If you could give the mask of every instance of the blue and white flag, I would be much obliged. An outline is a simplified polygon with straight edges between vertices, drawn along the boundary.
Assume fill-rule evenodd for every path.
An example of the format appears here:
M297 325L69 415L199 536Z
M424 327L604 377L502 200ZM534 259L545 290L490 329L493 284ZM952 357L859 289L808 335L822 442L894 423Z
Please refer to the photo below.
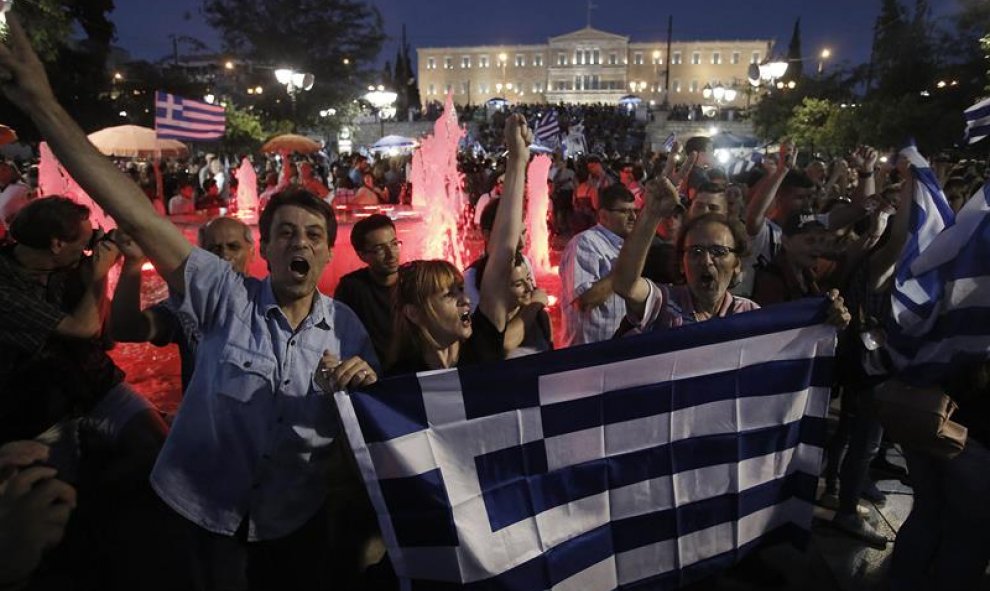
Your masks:
M203 141L223 138L225 131L225 108L220 105L213 105L205 102L188 99L164 92L157 91L155 105L156 109L155 124L157 137L161 139L173 139L183 141Z
M335 394L342 421L376 512L392 565L407 589L455 588L497 590L580 589L584 591L676 586L726 568L761 543L775 541L807 542L825 433L825 421L833 370L836 329L825 324L824 300L810 299L670 330L545 353L494 364L401 376L384 381L367 392Z
M552 109L542 114L534 129L534 136L538 144L552 148L556 148L560 142L560 127L557 113L555 109Z
M753 151L748 158L738 158L732 162L726 171L727 174L730 178L737 175L750 171L763 161L763 154L758 151Z
M986 185L971 198L955 217L932 171L913 147L901 152L911 160L916 177L910 214L908 239L897 265L892 295L892 318L887 331L887 349L901 378L920 385L937 384L950 375L954 370L974 361L984 361L990 353L990 187Z
M964 115L966 122L964 141L968 144L972 144L981 140L990 134L990 98L981 101L964 111Z

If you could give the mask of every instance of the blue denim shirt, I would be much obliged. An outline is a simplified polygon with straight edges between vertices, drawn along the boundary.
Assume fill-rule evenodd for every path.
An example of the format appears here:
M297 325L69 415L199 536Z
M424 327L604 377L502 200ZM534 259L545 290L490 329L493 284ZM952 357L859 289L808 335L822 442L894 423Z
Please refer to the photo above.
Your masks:
M324 502L331 483L332 442L340 429L332 396L317 388L312 377L325 349L342 359L357 355L379 368L371 341L356 315L346 306L318 293L308 317L293 331L278 306L269 279L261 280L236 274L227 263L202 249L194 249L185 265L185 294L179 312L195 319L203 335L196 353L196 370L151 476L152 487L171 508L210 532L233 535L246 516L248 540L274 539L292 533L312 517Z

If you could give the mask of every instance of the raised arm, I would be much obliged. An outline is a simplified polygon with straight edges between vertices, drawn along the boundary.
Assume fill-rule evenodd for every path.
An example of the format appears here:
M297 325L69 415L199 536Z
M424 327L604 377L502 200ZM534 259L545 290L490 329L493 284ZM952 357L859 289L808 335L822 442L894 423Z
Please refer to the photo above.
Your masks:
M649 295L650 288L647 280L642 277L642 273L651 243L657 227L663 217L671 214L677 203L677 188L666 178L659 178L647 184L646 191L646 203L630 235L624 242L612 272L614 292L625 300L627 309L633 316L641 317L644 311L643 307Z
M787 173L793 168L797 152L789 142L783 142L780 149L780 158L774 171L758 183L746 210L746 225L747 233L751 236L758 235L766 220L766 216Z
M177 228L156 213L150 202L141 190L92 145L84 133L56 100L41 62L31 47L26 35L16 18L8 15L9 34L8 45L0 45L0 89L9 100L30 116L61 162L85 191L115 219L120 227L135 237L173 291L184 293L182 267L192 248Z
M509 277L522 229L523 204L526 172L532 135L522 115L515 114L507 119L505 127L505 140L509 151L502 199L497 211L488 245L489 259L480 289L479 309L500 332L506 328L508 311L516 307L509 286Z
M155 341L162 331L161 317L150 310L141 310L140 290L142 283L142 267L146 259L137 244L121 231L115 236L124 258L118 282L112 299L110 319L110 328L112 339L122 342L142 342Z

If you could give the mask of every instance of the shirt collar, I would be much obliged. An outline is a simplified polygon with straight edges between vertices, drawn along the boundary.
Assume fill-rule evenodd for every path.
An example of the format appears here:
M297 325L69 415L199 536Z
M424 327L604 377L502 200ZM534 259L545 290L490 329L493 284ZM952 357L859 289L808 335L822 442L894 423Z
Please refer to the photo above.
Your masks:
M606 239L606 240L617 248L621 248L624 242L624 239L601 224L600 223L593 227Z
M317 290L310 313L300 326L315 326L327 330L333 330L333 316L330 310L330 300ZM275 313L282 314L274 294L270 275L263 280L259 302L263 315L269 318Z

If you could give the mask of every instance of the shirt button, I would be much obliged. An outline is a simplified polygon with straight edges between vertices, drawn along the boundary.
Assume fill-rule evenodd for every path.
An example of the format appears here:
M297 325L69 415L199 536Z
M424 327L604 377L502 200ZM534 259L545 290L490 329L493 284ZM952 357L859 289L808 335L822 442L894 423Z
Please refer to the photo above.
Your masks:
M243 367L248 368L252 366L252 362L250 361L246 361L243 363Z
M285 380L284 380L283 384L286 385L290 384L291 380L292 379L287 379Z
M295 340L291 340L289 344L290 346L294 346L295 344Z

